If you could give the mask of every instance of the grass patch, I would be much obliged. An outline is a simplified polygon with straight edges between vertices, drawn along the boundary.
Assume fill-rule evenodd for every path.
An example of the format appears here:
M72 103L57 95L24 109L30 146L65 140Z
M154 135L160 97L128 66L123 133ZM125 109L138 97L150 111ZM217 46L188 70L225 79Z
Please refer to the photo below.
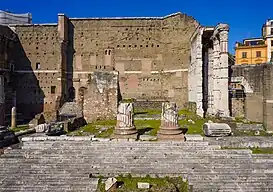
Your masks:
M127 191L134 192L148 191L150 192L167 191L171 191L184 192L188 191L188 185L186 181L185 183L181 177L177 178L171 178L167 177L163 178L152 178L148 176L142 178L140 177L131 177L130 175L126 177L122 176L120 176L116 177L119 186L120 186L117 190L117 192L129 192ZM140 182L146 182L150 184L150 189L138 189L137 187L137 183ZM98 186L98 191L101 192L105 191L105 185L102 178L100 178Z
M154 136L156 136L160 126L161 121L159 120L135 120L134 123L137 129L140 134L144 134L145 132L149 132L149 135Z
M253 154L273 154L273 148L251 148Z
M111 136L113 132L115 124L116 124L116 120L101 120L99 121L95 121L92 123L85 125L87 126L82 127L79 129L68 133L67 135L79 136L94 135L97 137L102 138L107 138ZM103 127L107 129L103 131L102 131L99 129Z
M23 131L29 129L29 125L27 124L23 125L19 125L15 128L10 128L9 130L14 132L18 132Z
M103 120L99 121L96 121L89 124L75 131L69 132L68 135L82 136L87 135L94 135L97 137L105 138L110 137L113 132L114 128L116 124L116 120ZM205 122L210 119L204 119L198 116L193 113L186 110L180 110L178 115L184 115L184 119L183 120L179 120L179 125L183 128L187 128L188 130L187 134L199 134L203 135L202 127ZM160 127L161 120L135 120L134 123L138 131L141 135L145 133L150 135L152 136L156 136L158 131ZM156 114L161 114L161 110L148 109L146 110L139 110L134 112L136 113L143 114L147 114L151 115ZM109 128L105 131L100 132L99 126Z
M240 150L247 149L251 150L253 154L273 154L273 148L258 148L260 147L254 148L235 148L225 147L221 147L221 149L226 150Z

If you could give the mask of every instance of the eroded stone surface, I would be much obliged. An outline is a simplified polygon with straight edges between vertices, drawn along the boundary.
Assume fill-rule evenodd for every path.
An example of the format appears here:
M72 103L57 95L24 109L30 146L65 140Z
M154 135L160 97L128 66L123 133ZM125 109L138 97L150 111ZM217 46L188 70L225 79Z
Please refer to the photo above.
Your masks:
M134 124L133 114L134 112L133 103L120 103L118 108L117 121L114 133L116 137L133 138L133 137L137 138L137 131Z
M117 179L115 178L108 178L105 182L105 191L108 192L112 192L116 191L117 187Z
M221 136L229 136L231 133L231 129L229 125L225 123L205 123L203 126L203 131L206 136L220 137Z
M178 123L178 110L176 104L172 102L163 102L162 104L161 123L160 128L158 132L158 138L161 139L184 139L184 137L181 129Z

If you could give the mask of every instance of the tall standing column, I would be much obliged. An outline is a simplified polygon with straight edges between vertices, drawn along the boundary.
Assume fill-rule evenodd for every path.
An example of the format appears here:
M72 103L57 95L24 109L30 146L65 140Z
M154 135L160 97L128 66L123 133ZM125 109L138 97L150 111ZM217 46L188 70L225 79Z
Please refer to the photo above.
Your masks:
M158 139L181 140L185 140L183 132L178 123L178 112L176 104L172 102L165 102L163 103L162 104L161 123L160 129L158 132Z
M136 139L137 137L137 131L135 125L134 127L133 114L134 110L133 105L133 103L120 103L118 109L117 119L117 123L114 132L114 137L117 138L131 138Z
M213 104L214 108L213 114L215 114L219 112L221 112L220 105L220 95L219 78L220 78L219 73L221 69L220 64L220 50L219 52L220 47L220 43L217 37L214 37L213 40L213 53L214 57L213 64Z
M220 96L220 108L223 112L224 117L225 116L229 116L230 115L229 110L229 102L228 83L229 80L228 75L228 66L229 68L228 59L228 37L229 29L228 25L223 25L220 29L219 35L220 41L220 65L221 69L219 75L219 86L221 95Z
M2 75L0 75L0 126L3 125L4 125L5 117L5 100L4 85L4 76Z
M214 49L210 48L208 50L208 108L207 112L209 115L213 115L215 114L214 103L213 91L214 77L214 72L213 68L214 58L213 50Z

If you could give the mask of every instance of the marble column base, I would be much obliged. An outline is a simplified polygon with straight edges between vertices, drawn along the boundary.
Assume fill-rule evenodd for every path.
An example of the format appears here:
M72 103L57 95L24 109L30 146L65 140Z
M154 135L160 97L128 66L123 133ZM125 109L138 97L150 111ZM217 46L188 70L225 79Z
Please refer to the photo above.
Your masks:
M124 138L137 139L138 133L135 127L134 126L132 127L125 127L119 128L121 127L116 127L114 131L113 138Z
M160 130L158 131L157 138L160 140L178 140L185 141L185 138L183 133L181 129L179 128L181 127L160 127Z

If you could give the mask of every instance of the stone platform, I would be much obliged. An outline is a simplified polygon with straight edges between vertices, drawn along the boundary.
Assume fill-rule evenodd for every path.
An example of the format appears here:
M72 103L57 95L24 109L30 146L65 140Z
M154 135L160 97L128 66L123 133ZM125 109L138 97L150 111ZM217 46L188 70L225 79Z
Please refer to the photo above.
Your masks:
M41 137L28 137L22 138L23 144L21 149L6 150L4 155L0 156L0 191L96 191L98 176L110 177L129 173L133 176L145 176L148 174L153 177L166 177L164 176L176 177L180 176L187 179L192 191L198 191L202 192L211 191L224 191L228 192L235 191L249 192L260 191L273 191L273 155L256 155L252 154L251 150L222 150L219 145L212 145L207 141L194 141L180 142L168 141L150 142L95 140L91 137Z

